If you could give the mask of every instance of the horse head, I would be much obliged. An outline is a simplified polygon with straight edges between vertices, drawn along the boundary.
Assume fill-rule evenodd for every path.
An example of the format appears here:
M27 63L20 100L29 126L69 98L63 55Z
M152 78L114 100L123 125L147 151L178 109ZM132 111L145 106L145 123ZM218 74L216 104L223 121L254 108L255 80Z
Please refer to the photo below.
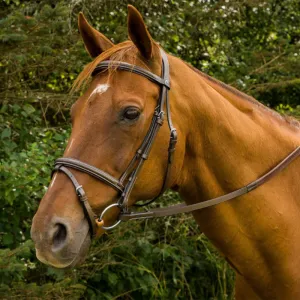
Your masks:
M162 53L158 44L152 39L140 14L134 7L128 6L128 29L130 40L116 45L88 24L82 13L78 16L79 30L87 51L94 60L84 69L75 82L77 88L82 85L91 77L90 81L82 96L71 107L72 131L64 156L78 163L73 169L65 169L67 161L59 161L50 185L40 204L33 221L31 234L36 246L37 257L43 262L59 268L74 266L85 258L91 241L91 232L100 237L105 228L115 224L120 210L117 204L121 193L126 194L126 207L130 207L139 200L151 199L159 194L165 188L174 186L180 168L176 162L171 167L172 171L166 183L165 171L168 164L168 154L170 131L175 132L163 119L163 114L157 110L158 100L164 98L161 90L169 88L168 84L160 83L162 71ZM106 179L99 181L87 172L81 172L76 166L86 163L90 167L96 167ZM148 79L136 72L124 72L117 67L120 61L150 74ZM99 216L107 207L111 207L96 227L91 213ZM127 187L131 179L130 175L138 168L139 175L135 174L134 185ZM78 198L79 189L84 195L84 210ZM175 158L183 155L183 149L180 145ZM142 169L138 164L141 160L146 161ZM103 61L108 62L107 68L103 68ZM105 180L116 182L108 185ZM102 70L98 70L102 61ZM162 103L160 110L165 109ZM145 143L145 139L153 140ZM125 193L123 189L131 189Z

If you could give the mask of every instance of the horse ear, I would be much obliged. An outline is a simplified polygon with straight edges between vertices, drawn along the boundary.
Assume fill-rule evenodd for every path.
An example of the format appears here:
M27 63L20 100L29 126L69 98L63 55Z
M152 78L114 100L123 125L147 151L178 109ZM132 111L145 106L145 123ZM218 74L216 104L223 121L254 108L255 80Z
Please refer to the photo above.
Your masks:
M111 41L102 34L92 27L87 21L82 12L80 12L78 16L78 25L80 33L86 48L88 52L92 58L96 57L114 45Z
M128 5L128 30L129 36L132 41L139 50L143 57L147 59L147 60L151 58L153 53L153 41L148 31L141 15L137 9L133 6L132 5Z

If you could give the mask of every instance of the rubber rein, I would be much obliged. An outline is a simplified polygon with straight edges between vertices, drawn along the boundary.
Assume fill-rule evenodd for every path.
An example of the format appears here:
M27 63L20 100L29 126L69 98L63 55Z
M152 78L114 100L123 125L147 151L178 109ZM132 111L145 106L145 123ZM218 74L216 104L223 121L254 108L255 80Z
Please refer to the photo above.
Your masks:
M103 61L94 69L93 76L107 69L112 66L120 70L135 73L144 77L160 86L160 95L152 119L151 124L145 137L141 145L135 154L122 176L118 179L103 171L95 167L88 164L72 158L60 158L56 160L52 174L57 171L63 172L71 181L75 188L77 195L89 224L91 237L95 236L97 227L96 219L100 223L107 211L113 207L117 207L121 210L118 219L112 226L102 226L102 228L108 230L114 228L122 221L126 221L136 219L145 219L149 218L169 216L182 213L187 213L215 205L235 198L250 192L269 180L286 167L300 155L300 146L298 147L270 171L256 180L241 188L225 195L191 205L181 204L175 205L168 207L149 210L144 212L130 211L128 207L128 200L135 183L138 175L145 161L148 157L156 136L160 128L163 125L165 113L163 108L166 107L166 116L170 132L167 167L165 173L162 187L159 194L153 199L144 204L135 204L135 206L143 206L151 203L157 199L166 189L169 181L171 167L177 139L177 133L171 119L171 115L169 99L170 82L169 65L165 52L161 49L162 63L162 76L160 77L140 67L123 62L109 61ZM118 201L106 207L99 217L94 213L89 203L83 187L78 182L75 177L69 169L75 169L88 174L112 187L119 192L119 196Z

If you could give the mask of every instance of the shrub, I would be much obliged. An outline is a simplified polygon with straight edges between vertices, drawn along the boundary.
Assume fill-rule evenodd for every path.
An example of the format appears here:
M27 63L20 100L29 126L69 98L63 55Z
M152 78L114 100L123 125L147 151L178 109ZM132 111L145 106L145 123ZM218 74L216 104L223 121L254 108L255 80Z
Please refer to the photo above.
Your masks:
M51 170L54 161L62 152L65 147L68 135L67 129L61 128L50 128L45 125L42 119L41 112L29 104L24 104L20 105L4 104L1 109L0 120L0 183L0 193L1 205L0 216L1 220L0 227L0 245L7 247L15 247L21 242L29 238L29 231L32 217L37 207L39 201L42 197L48 186Z

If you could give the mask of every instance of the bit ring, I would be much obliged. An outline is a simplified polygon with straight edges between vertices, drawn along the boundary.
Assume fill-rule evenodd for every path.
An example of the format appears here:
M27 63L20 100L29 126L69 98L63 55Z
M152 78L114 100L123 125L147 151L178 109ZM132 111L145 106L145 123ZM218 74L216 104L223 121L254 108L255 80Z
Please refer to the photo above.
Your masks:
M118 203L113 203L115 204L112 204L106 207L102 212L99 218L98 219L98 220L100 223L103 219L103 217L107 211L113 207L117 207L121 208L120 207ZM103 226L101 227L105 230L110 230L114 228L119 225L122 221L123 220L117 220L116 223L110 226Z

